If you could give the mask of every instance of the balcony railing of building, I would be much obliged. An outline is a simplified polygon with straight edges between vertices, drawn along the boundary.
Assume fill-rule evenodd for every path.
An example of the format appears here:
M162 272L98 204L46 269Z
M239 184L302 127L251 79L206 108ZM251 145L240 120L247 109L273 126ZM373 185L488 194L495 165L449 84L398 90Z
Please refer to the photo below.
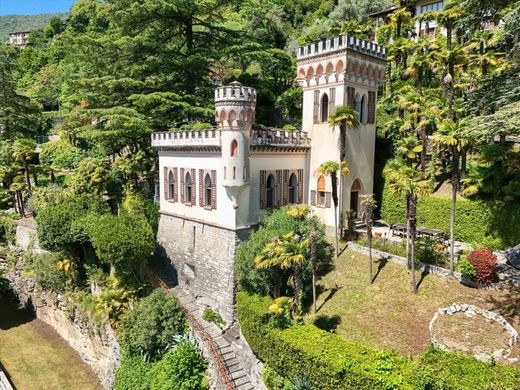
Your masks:
M310 139L306 132L298 131L285 131L280 129L276 129L254 129L252 133L252 145L263 146L277 145L282 146L310 146Z
M178 131L156 132L152 134L152 146L156 147L167 146L188 146L192 145L203 146L220 146L220 130L216 129L207 129L209 130L192 131L194 130Z

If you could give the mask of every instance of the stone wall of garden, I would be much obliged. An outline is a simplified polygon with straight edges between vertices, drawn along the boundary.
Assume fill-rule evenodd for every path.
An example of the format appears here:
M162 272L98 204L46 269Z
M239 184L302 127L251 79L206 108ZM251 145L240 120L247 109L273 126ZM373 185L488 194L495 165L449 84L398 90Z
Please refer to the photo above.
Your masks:
M114 330L108 325L94 325L83 318L78 318L74 313L67 309L67 300L65 296L51 292L42 290L36 286L33 278L23 277L23 259L20 258L16 264L8 264L7 260L0 258L0 268L4 268L7 272L5 277L9 280L10 288L22 305L32 310L37 318L49 325L78 353L83 361L88 364L98 377L104 389L110 389L114 383L116 371L120 361L120 348ZM35 229L25 226L17 229L17 238L22 238L19 247L26 249L33 248Z

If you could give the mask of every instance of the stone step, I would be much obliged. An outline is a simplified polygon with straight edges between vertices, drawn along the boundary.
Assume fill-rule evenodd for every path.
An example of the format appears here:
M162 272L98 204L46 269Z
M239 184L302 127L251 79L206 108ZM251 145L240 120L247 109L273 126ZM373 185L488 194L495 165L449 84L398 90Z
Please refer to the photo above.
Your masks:
M236 386L237 390L255 390L254 386L248 382L246 382L244 383Z
M245 377L247 380L246 374L244 370L237 370L231 374L231 378L235 381L241 378Z
M246 384L247 384L251 385L249 380L245 374L242 374L244 375L240 377L235 379L234 377L233 379L233 383L234 383L236 387Z
M237 365L241 366L240 365L238 359L237 360L236 356L232 356L234 357L231 357L223 362L229 367L231 367Z
M231 374L240 370L243 370L238 362L236 364L230 365L226 364L228 368L228 369Z

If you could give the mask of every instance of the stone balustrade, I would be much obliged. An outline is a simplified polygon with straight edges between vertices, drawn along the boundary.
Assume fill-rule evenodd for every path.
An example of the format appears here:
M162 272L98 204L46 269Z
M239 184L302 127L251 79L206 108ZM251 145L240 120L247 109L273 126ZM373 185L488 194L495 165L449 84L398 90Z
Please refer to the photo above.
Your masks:
M221 134L219 129L207 129L209 130L192 131L194 130L166 132L156 132L152 134L152 146L155 147L182 146L220 146L221 140Z
M281 146L310 146L310 141L311 141L306 132L298 131L287 131L275 129L253 129L252 134L251 145L262 146L278 145Z

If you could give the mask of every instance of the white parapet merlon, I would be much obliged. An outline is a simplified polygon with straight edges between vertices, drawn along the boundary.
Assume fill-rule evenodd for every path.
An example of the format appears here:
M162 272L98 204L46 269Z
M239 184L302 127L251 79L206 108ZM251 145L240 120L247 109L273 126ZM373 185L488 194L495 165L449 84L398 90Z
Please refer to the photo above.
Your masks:
M221 134L220 129L208 129L210 130L190 131L178 131L158 132L152 133L152 146L155 147L184 146L221 146Z

